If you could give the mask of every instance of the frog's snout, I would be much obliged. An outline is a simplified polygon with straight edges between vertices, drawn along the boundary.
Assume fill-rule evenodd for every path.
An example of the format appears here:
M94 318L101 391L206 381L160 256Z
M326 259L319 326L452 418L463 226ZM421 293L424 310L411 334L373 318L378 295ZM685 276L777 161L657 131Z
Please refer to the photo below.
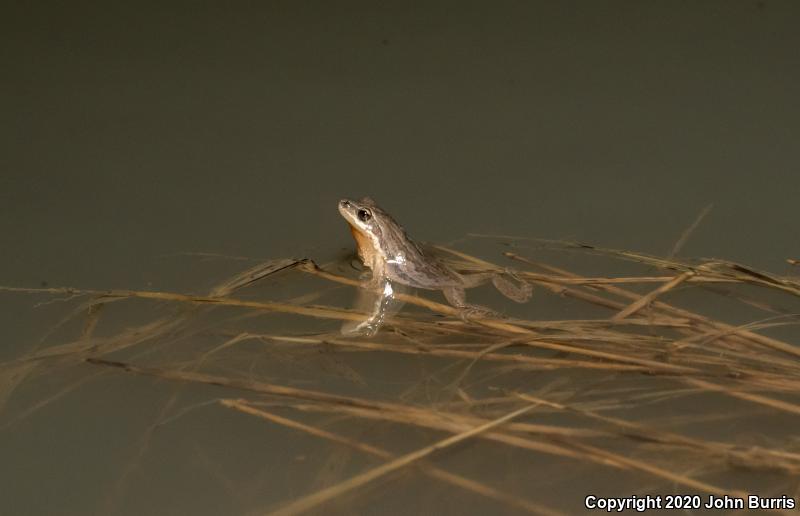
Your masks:
M339 203L340 207L345 208L349 208L350 206L350 201L346 199L342 199Z

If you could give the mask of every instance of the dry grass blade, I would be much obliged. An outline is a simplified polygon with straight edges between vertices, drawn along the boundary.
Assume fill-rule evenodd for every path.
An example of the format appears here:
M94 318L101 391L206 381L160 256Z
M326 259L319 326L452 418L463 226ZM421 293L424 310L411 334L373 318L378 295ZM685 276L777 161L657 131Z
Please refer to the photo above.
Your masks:
M599 459L576 452L567 444L561 442L570 437L597 437L602 434L597 431L578 428L561 427L526 423L511 423L505 428L506 432L494 431L485 433L480 437L523 450L542 453L559 457L592 462L608 466L618 467L620 466L605 459ZM449 432L460 432L487 421L483 418L467 417L452 413L445 413L441 411L412 409L382 410L349 406L336 406L328 404L290 404L291 407L301 411L330 413L372 420L386 421ZM508 433L510 432L540 434L544 437L538 440ZM553 436L558 440L550 440Z
M572 243L573 247L610 255L662 268L684 272L693 272L701 276L712 278L733 280L746 283L751 283L765 287L777 289L800 297L800 283L790 278L783 278L755 270L737 263L724 260L715 260L696 265L672 259L665 259L641 253L605 248L579 243Z
M210 293L210 297L226 297L238 290L254 283L270 275L304 264L305 260L284 259L265 262L257 265L238 274L212 289Z
M750 494L739 490L727 490L663 468L654 465L646 462L634 459L593 446L585 443L576 442L572 444L575 448L588 454L604 458L617 463L621 466L643 472L679 485L704 492L722 496L726 495L734 497L745 498Z
M436 356L511 363L543 368L558 368L565 369L569 368L637 372L652 372L652 367L648 366L586 361L570 359L536 357L523 354L502 354L487 352L479 352L439 347L424 348L376 342L349 340L336 338L322 339L310 337L301 337L261 334L238 335L237 341L241 341L247 338L264 339L301 344L328 344L343 348L367 351L376 351L403 354ZM526 341L518 341L518 345Z
M689 384L711 391L723 393L729 396L766 406L789 413L800 415L800 405L755 394L750 393L716 384L702 380L693 378L685 378L684 381Z
M4 411L6 404L14 392L19 386L36 367L35 363L19 363L7 365L5 364L0 365L0 414Z
M393 418L397 421L419 423L419 420L433 417L437 424L425 423L433 428L448 430L459 429L464 425L474 425L483 422L483 418L463 416L457 414L415 407L398 403L332 394L324 392L254 381L180 370L169 370L139 366L127 363L92 358L85 360L92 364L120 369L133 374L161 378L170 380L205 384L274 396L314 402L336 411L354 413L353 410L364 410L380 414L380 417ZM595 437L603 434L595 431L588 431L577 428L565 428L549 425L520 424L514 423L509 427L518 431L540 433L547 435Z
M393 460L383 465L353 477L337 485L332 486L297 500L278 510L270 513L273 516L288 516L302 513L369 483L392 472L399 470L435 453L460 443L487 431L500 426L532 410L538 404L531 404L513 411L499 418L437 442L431 445Z
M31 288L17 288L0 286L0 291L18 292L36 294L56 294L68 292L77 295L93 295L105 299L131 298L146 299L158 301L176 302L210 306L223 306L236 307L295 314L321 318L345 320L361 320L362 315L342 310L318 307L307 307L286 303L249 301L222 297L200 296L166 292L127 290L97 290L87 289Z
M652 302L651 307L658 314L662 313L668 316L691 320L700 329L712 328L721 332L728 332L727 335L732 338L748 344L756 344L770 349L777 350L795 357L800 357L800 348L773 338L717 321L693 312L675 307L657 300ZM593 294L574 290L569 290L564 293L594 304L617 310L621 310L625 306L617 301ZM556 275L571 278L580 277L561 268L535 262L512 253L504 253L509 257L544 269ZM638 294L612 285L596 285L595 288L626 299L637 300L642 296Z
M136 374L159 377L172 380L201 383L283 397L312 401L315 405L295 405L297 409L331 411L337 414L347 414L366 418L387 420L454 432L462 432L466 428L486 422L480 418L460 416L439 411L423 410L398 404L363 399L244 380L237 380L216 376L183 371L169 371L98 359L87 359L89 363L117 368ZM585 455L572 450L570 446L547 442L536 441L522 437L495 432L486 432L485 438L523 449L582 460L586 460L613 467L623 467L620 463L595 455ZM509 428L516 431L542 433L564 437L573 436L597 436L596 432L572 428L549 427L545 425L536 425L511 423Z
M582 409L544 399L527 394L516 394L515 397L528 402L538 402L543 405L570 412L619 428L622 436L679 447L690 448L709 456L716 456L745 467L770 471L780 470L785 473L796 475L800 474L800 454L787 453L783 451L752 447L744 450L740 445L732 445L693 438L642 424L600 414L590 410Z
M634 314L649 304L659 296L671 290L690 278L695 274L690 271L678 275L670 281L664 284L632 303L628 306L612 317L612 320L618 321L626 318Z
M305 432L330 441L345 445L368 454L387 460L394 460L396 456L380 448L356 441L328 431L268 412L260 408L255 407L245 400L233 400L227 399L220 402L225 406L291 428ZM422 464L422 471L431 477L471 492L503 503L511 507L531 513L552 516L558 516L562 513L520 498L491 487L487 485L427 464Z
M713 203L706 206L698 215L692 223L682 234L669 253L668 258L671 258L679 254L691 235L705 218L710 213L714 206Z

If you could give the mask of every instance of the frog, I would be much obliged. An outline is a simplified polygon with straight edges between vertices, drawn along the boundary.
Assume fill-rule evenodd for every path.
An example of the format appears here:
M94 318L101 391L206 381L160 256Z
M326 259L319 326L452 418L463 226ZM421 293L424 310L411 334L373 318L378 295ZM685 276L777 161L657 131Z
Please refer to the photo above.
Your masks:
M458 309L460 317L465 320L480 316L495 316L500 315L485 307L468 303L466 299L466 290L491 281L495 288L506 297L518 303L528 302L532 292L531 285L520 280L509 270L465 274L455 270L427 248L410 237L404 227L370 197L365 197L359 200L341 199L338 206L339 212L348 224L355 242L358 256L366 268L371 269L371 274L364 283L364 291L374 293L367 302L362 299L361 308L365 307L372 313L366 320L343 327L343 333L357 333L374 334L385 318L389 304L395 295L397 285L437 291L441 291L449 304ZM518 284L509 281L505 275L513 277Z

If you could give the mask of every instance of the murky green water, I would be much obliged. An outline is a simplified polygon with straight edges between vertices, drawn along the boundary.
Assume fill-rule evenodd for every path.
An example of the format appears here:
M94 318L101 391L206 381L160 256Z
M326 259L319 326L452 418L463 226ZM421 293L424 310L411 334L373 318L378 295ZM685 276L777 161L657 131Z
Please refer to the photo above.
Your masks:
M797 8L792 2L755 1L696 5L612 2L509 4L504 6L328 4L110 6L98 3L15 7L3 15L0 96L0 286L146 290L202 295L229 276L266 259L310 258L330 271L353 278L350 237L335 207L340 197L373 196L420 240L448 244L504 266L508 239L462 238L469 233L583 241L666 256L703 209L714 205L681 248L679 257L721 257L781 275L798 275L786 258L799 258L796 224L800 125ZM138 375L81 361L129 329L163 320L173 322L154 338L105 357L143 365L496 418L520 406L512 403L463 413L466 403L525 391L698 438L796 453L796 414L718 394L643 401L635 394L687 388L672 378L585 368L525 368L434 354L359 350L329 342L292 342L252 339L217 348L243 332L334 340L340 321L148 300L109 301L89 333L81 299L3 292L0 319L5 332L0 400L18 375L28 374L0 411L0 514L256 514L340 482L387 462L347 446L225 407L219 398L269 400L264 409L402 456L454 434L446 430L324 411L238 389ZM585 495L620 496L698 492L636 471L478 438L427 458L425 463L564 513L581 512ZM320 507L320 513L472 514L515 513L520 507L434 479L414 464ZM679 453L667 464L661 451L606 436L589 439L596 446L730 489L800 499L795 478L784 471L747 470ZM793 324L797 298L753 287L735 290L768 310L685 284L666 301L736 325L773 317ZM347 307L353 290L291 270L237 293L242 299ZM469 297L520 318L542 321L608 318L609 310L540 288L527 306L510 304L486 287ZM541 243L519 240L515 253L587 276L656 275L663 272L602 257L545 249ZM426 326L382 339L388 345L479 350L497 341L490 334L428 338ZM75 341L84 333L95 339L78 355L14 362L22 355ZM540 408L518 421L595 429L604 425ZM799 342L796 327L789 325L760 331L793 344ZM529 357L575 359L570 353L529 349ZM536 441L574 448L570 439L535 436ZM417 308L405 308L434 324L443 320ZM624 399L625 407L603 406L605 398Z

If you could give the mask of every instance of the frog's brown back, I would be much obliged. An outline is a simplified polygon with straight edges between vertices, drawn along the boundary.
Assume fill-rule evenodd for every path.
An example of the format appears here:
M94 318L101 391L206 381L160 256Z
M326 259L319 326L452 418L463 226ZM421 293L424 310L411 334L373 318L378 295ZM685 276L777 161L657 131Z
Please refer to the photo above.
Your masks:
M388 213L370 199L365 199L369 204L380 229L379 239L386 257L386 273L389 279L410 286L431 289L438 289L461 284L461 280L455 272L446 265L437 257L409 236L405 229Z

